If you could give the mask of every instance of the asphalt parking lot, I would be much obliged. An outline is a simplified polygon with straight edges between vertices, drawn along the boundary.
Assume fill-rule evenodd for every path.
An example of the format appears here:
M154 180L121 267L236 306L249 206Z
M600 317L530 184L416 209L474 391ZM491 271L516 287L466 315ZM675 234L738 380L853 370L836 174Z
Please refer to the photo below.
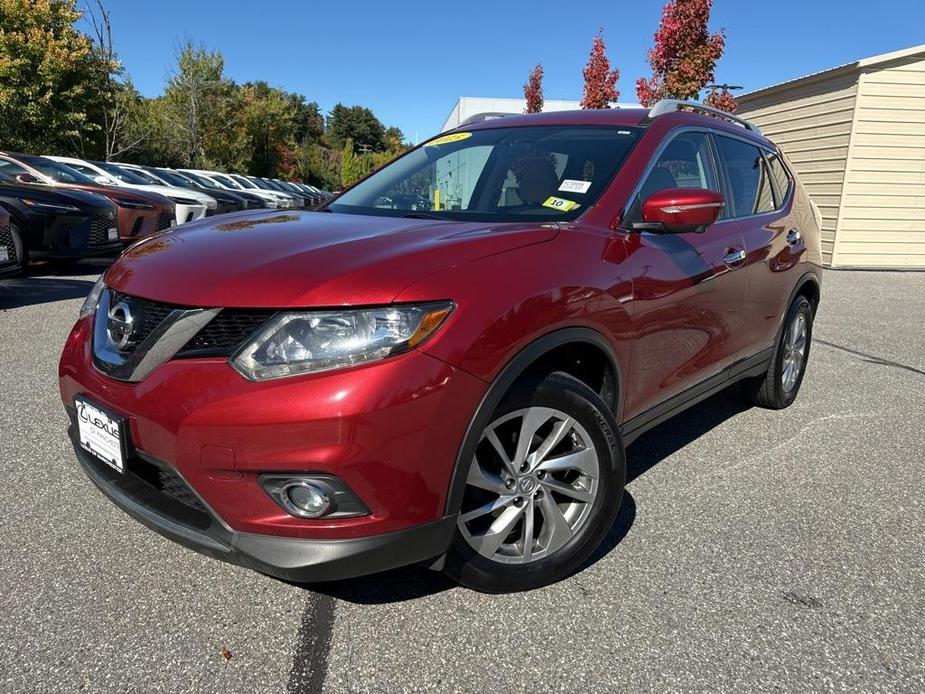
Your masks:
M620 515L605 545L584 570L557 585L524 594L491 597L462 589L423 568L306 589L207 559L169 542L133 521L103 498L79 470L70 450L56 384L57 357L83 298L103 266L85 262L58 276L39 266L28 277L0 280L0 611L0 690L5 692L626 691L789 691L922 692L925 683L925 273L827 272L807 377L796 405L779 413L747 408L730 395L717 396L647 434L629 449L629 482Z

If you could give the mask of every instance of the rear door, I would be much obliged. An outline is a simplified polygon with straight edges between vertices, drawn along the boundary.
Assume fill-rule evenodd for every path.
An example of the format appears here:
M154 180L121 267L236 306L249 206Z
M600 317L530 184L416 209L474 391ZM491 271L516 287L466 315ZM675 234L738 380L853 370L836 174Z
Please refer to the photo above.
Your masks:
M737 223L742 234L746 252L744 272L747 278L740 346L742 357L751 356L772 346L790 293L798 278L800 258L805 249L800 231L791 213L793 190L792 178L778 155L742 138L715 133L714 139L726 185L727 208Z
M745 258L744 243L735 220L725 219L713 224L702 233L664 234L634 232L629 235L627 244L633 277L633 308L635 335L632 350L632 364L625 397L625 418L637 415L719 372L735 360L745 292L745 275L740 270ZM642 202L655 191L675 187L696 187L721 191L712 145L708 133L692 130L685 130L668 135L667 143L662 145L631 204L627 218L630 222L638 220Z

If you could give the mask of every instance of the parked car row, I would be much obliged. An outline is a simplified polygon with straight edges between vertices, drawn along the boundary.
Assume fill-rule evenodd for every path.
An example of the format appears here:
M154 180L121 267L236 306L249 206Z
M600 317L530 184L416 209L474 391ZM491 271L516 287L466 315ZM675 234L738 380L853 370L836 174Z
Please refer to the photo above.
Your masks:
M251 209L312 207L327 199L330 193L305 184L204 170L182 170L55 156L43 156L0 151L0 275L18 271L32 259L70 260L117 253L125 246L144 236L207 217Z

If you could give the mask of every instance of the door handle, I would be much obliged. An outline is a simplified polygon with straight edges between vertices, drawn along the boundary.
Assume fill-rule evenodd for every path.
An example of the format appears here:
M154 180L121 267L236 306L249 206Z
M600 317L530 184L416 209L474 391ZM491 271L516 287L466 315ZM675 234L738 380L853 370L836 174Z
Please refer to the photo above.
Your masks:
M800 231L792 228L787 235L786 239L789 245L793 246L800 242L802 238Z
M742 263L746 258L746 251L742 249L735 250L731 250L723 257L724 264L728 267L735 267Z

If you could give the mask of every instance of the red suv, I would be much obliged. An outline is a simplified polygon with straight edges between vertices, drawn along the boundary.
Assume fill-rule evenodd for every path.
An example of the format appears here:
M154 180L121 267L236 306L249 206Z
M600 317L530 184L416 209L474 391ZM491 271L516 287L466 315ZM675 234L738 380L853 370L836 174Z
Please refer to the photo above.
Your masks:
M796 398L804 374L821 281L819 216L782 153L751 124L693 104L662 102L652 108L549 113L484 121L432 139L355 185L318 211L241 212L140 240L104 274L85 303L60 358L60 388L77 457L89 477L112 501L147 526L198 551L292 581L327 581L419 562L443 569L464 585L492 593L532 588L560 579L585 562L610 528L623 496L626 446L641 433L735 382L759 406L783 409Z

